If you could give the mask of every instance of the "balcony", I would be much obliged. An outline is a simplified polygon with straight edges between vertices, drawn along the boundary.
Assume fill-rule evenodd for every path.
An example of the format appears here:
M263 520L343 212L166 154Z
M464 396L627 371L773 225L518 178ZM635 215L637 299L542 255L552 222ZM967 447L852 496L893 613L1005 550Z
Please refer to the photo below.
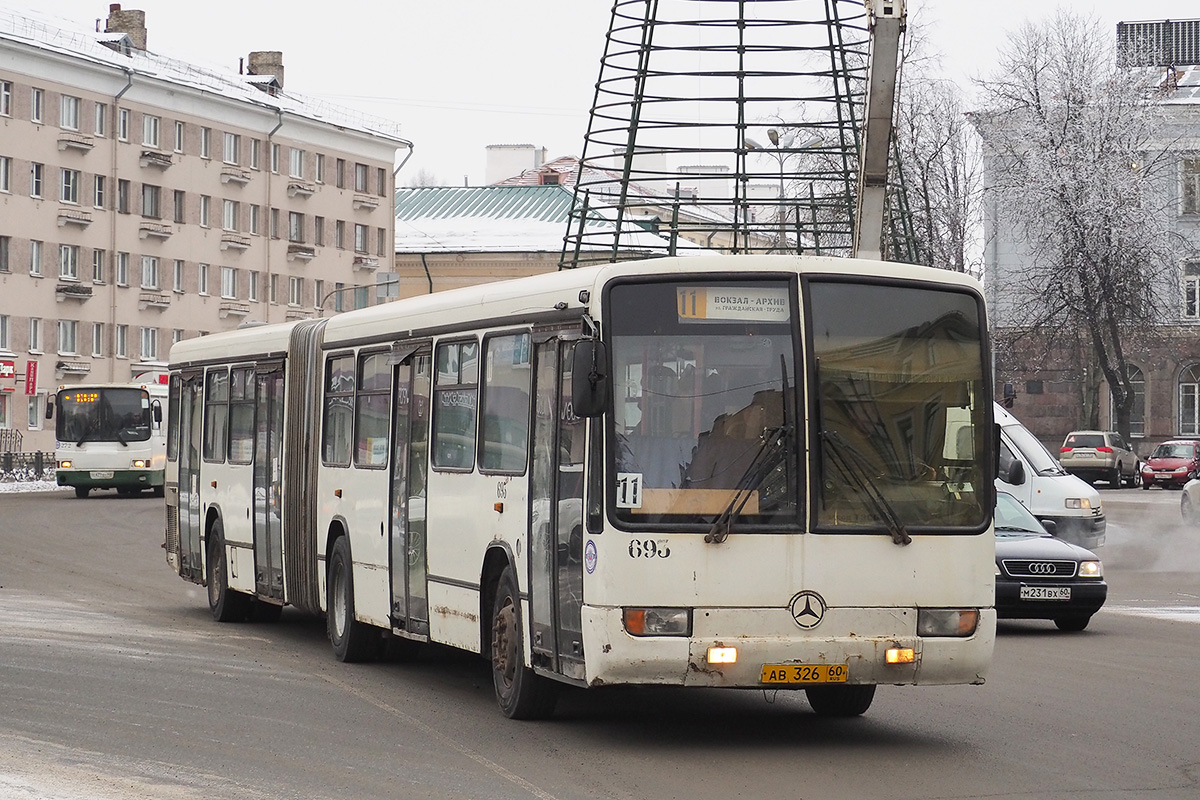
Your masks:
M93 287L75 283L61 283L56 286L55 294L57 303L67 300L85 301L93 296Z
M251 179L251 174L248 170L232 165L224 165L221 170L220 179L222 183L234 183L240 185L245 185L249 183Z
M302 181L290 181L287 188L287 193L289 197L307 197L311 196L315 193L316 189L314 184Z
M219 307L219 316L223 319L230 316L241 317L247 316L250 312L250 305L248 302L233 300L222 300Z
M63 131L58 134L58 150L63 151L70 149L74 149L84 152L88 152L92 150L94 146L94 138L75 132Z
M84 375L90 373L91 366L89 362L83 361L75 361L61 360L56 362L55 367L56 378L61 379L67 375Z
M315 247L302 244L288 244L287 257L289 261L293 261L297 260L306 262L315 258Z
M85 228L91 224L93 220L91 212L75 208L67 208L59 207L57 216L58 226L63 227L67 225L76 225Z
M353 265L355 269L373 271L377 269L379 265L378 259L373 257L362 255L356 255L353 260Z
M220 247L223 250L232 250L243 251L249 249L251 245L251 238L247 235L240 234L235 232L226 231L221 234Z
M162 310L170 307L171 303L171 298L169 294L157 291L147 291L143 290L139 295L138 306L139 310L144 310L151 308Z
M154 167L165 170L173 165L173 157L169 154L151 150L146 150L141 153L139 160L140 167Z
M285 320L288 321L310 319L310 312L300 309L288 309L285 314Z
M352 201L352 206L354 210L374 210L379 206L380 198L371 195L359 194L354 194Z
M173 234L173 229L170 224L160 223L142 220L139 224L139 237L143 239L151 238L166 239L170 238Z

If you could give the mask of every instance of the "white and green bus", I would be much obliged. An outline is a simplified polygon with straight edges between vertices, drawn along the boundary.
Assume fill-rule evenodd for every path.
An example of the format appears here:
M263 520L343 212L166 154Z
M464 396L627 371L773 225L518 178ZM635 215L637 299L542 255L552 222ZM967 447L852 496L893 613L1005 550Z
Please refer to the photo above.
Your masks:
M60 386L45 415L55 420L57 485L74 487L77 497L86 498L92 490L115 489L120 495L132 495L148 490L159 496L163 496L166 459L166 425L164 404L167 398L166 370L140 373L128 384L101 383Z
M402 655L428 641L476 652L491 662L499 707L514 719L547 716L562 688L631 684L801 690L819 715L858 715L868 709L878 685L983 684L991 660L995 629L992 518L996 451L984 301L977 281L955 272L877 262L793 256L701 256L604 265L437 293L319 319L251 328L179 342L171 351L166 544L168 563L185 579L205 586L216 620L274 619L285 604L325 615L333 651L340 661L370 660L386 645Z

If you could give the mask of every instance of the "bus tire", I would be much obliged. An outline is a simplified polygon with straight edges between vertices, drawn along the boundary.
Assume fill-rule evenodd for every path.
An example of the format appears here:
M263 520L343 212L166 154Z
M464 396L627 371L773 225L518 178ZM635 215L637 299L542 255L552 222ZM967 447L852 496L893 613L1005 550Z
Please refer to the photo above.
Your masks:
M209 531L207 539L207 590L210 610L216 622L239 622L247 619L253 599L245 594L229 588L227 560L221 520L215 519Z
M84 499L88 497L90 491L89 487L80 486L76 486L74 490L76 497L80 499Z
M354 663L368 661L377 651L379 644L372 627L356 620L354 600L352 566L350 547L346 536L340 536L335 541L328 560L327 590L327 629L335 657L341 662Z
M866 712L872 703L876 689L876 685L852 685L848 686L814 686L805 689L810 706L817 715L827 717L845 717L858 716Z
M491 625L491 661L494 687L499 707L506 717L513 719L544 719L552 714L557 700L558 686L552 681L537 675L524 663L522 624L517 583L512 567L506 565L497 583Z

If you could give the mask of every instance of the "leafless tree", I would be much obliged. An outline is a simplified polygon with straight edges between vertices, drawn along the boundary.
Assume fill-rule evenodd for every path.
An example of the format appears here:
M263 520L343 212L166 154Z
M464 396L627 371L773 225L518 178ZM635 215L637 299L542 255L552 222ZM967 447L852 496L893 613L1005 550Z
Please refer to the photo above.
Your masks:
M1119 68L1113 38L1095 20L1060 11L1039 26L1028 22L1009 35L992 78L979 82L983 110L971 116L983 137L995 226L1012 249L1005 283L992 289L1003 295L1007 324L1049 342L1080 331L1112 393L1117 429L1128 437L1135 392L1129 378L1129 345L1171 314L1170 288L1176 285L1179 239L1172 231L1169 209L1174 197L1165 185L1171 144L1163 141L1162 106L1154 100L1155 72Z

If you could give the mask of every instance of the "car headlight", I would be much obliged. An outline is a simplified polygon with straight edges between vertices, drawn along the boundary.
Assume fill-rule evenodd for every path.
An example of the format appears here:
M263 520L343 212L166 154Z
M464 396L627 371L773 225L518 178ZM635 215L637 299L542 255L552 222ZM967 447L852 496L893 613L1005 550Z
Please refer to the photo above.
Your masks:
M977 627L979 619L979 609L932 609L918 608L917 629L918 636L967 637L973 635Z
M623 613L623 620L626 631L633 636L689 636L691 631L691 616L690 609L684 608L624 608Z
M1178 474L1186 474L1190 469L1186 466L1176 468L1175 473Z
M1069 509L1090 509L1091 505L1090 500L1086 498L1065 498L1065 507Z
M1103 575L1101 561L1084 561L1079 564L1079 577L1084 578L1099 578Z

